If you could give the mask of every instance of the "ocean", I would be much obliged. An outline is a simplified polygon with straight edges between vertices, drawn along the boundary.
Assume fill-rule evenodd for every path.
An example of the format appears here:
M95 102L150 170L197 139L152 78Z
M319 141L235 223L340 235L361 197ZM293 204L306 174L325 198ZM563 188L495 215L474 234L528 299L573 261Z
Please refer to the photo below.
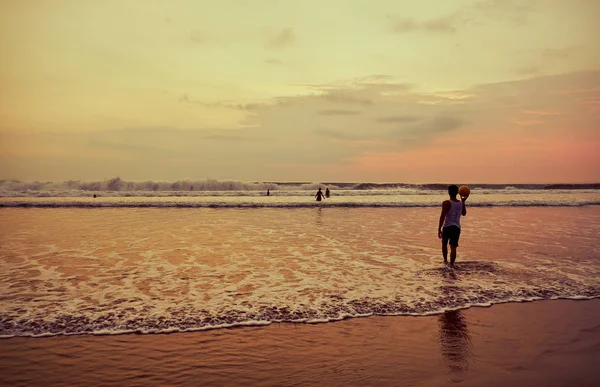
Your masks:
M115 179L102 182L24 183L7 180L0 182L0 337L182 332L241 326L257 326L275 323L324 323L355 317L402 315L418 316L493 304L549 299L588 299L600 297L600 188L596 185L471 185L467 216L462 218L462 231L455 270L443 267L437 228L442 202L448 197L442 184L256 183L222 182L130 183ZM317 187L330 187L333 196L319 203L313 199Z

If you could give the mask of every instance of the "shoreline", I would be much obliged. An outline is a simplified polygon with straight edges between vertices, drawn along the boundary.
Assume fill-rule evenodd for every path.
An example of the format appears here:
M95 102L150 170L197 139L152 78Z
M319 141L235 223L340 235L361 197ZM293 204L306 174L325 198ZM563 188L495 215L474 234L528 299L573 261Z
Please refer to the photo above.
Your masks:
M265 327L273 325L318 325L341 322L354 319L362 319L380 317L410 317L417 318L422 317L439 316L448 312L465 311L473 309L484 309L491 308L497 305L512 304L520 304L535 303L547 301L588 301L600 299L600 295L594 296L559 297L500 301L493 301L486 304L472 304L467 306L454 308L447 308L440 311L428 312L420 314L414 313L382 314L374 313L362 315L350 315L339 318L333 318L326 320L305 321L306 319L293 321L281 320L268 321L262 320L252 320L214 326L205 326L196 328L180 329L175 327L163 330L158 330L146 332L142 330L129 330L105 332L86 332L64 333L46 333L39 335L0 335L0 342L7 340L19 338L34 339L41 339L61 336L65 337L78 336L109 336L132 335L161 335L182 334L227 329L237 329L253 327Z

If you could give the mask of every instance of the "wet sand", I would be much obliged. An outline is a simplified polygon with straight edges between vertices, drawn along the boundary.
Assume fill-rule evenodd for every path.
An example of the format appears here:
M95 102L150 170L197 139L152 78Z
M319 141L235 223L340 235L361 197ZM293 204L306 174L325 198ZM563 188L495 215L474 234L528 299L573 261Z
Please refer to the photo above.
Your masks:
M429 386L596 386L600 376L600 299L583 301L557 300L495 305L490 308L475 308L433 316L356 318L327 324L275 324L264 327L249 327L169 334L94 336L59 336L43 338L15 338L0 340L0 385L15 386L103 385L186 386Z

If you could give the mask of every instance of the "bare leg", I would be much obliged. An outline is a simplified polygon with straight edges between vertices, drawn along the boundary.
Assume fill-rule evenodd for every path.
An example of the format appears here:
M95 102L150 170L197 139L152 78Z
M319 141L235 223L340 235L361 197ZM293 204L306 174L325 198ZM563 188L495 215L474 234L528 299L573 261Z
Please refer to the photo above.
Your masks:
M451 258L450 263L451 266L453 266L456 258L457 252L457 248L458 247L450 245L451 250L450 257Z
M448 252L447 245L447 241L442 241L442 251L444 263L447 264L447 258Z

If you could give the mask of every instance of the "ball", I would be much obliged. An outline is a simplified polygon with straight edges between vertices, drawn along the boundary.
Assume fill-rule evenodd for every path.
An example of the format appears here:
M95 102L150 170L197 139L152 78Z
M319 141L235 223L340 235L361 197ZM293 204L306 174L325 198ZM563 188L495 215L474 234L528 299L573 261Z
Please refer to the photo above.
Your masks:
M468 197L470 194L470 190L468 186L464 185L459 188L458 192L461 197Z

